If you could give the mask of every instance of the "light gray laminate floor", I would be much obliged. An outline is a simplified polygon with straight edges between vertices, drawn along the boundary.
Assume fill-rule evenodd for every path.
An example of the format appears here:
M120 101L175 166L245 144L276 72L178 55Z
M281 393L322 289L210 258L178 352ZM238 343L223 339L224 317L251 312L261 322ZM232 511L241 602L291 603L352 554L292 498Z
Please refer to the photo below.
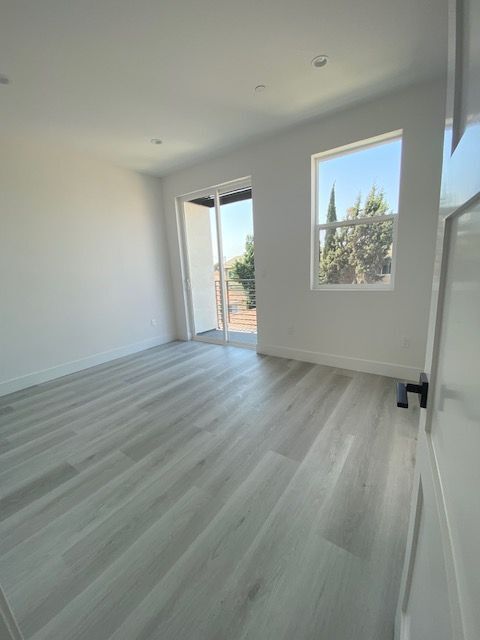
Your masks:
M406 538L418 412L395 409L393 379L259 355L249 350L196 343L173 343L0 398L0 580L25 637L37 640L390 640Z

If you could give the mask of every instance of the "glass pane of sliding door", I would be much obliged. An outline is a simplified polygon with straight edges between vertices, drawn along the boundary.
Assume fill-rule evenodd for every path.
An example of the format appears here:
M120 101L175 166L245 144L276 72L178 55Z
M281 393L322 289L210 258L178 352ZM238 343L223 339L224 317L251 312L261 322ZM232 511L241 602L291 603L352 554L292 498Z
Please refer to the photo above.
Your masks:
M252 198L251 187L231 184L223 186L184 202L184 212L186 243L188 258L188 276L187 289L190 303L191 321L196 339L214 342L230 342L241 345L256 345L256 302Z
M254 240L253 217L251 189L245 189L240 191L224 194L220 198L220 210L223 252L223 268L225 276L225 300L226 320L229 342L256 345L257 328L256 309L256 297L254 255Z
M185 230L188 259L189 280L187 284L190 299L191 317L195 337L205 338L211 341L224 342L226 338L225 331L222 290L219 276L218 249L218 239L214 200L214 195L185 202L184 207Z

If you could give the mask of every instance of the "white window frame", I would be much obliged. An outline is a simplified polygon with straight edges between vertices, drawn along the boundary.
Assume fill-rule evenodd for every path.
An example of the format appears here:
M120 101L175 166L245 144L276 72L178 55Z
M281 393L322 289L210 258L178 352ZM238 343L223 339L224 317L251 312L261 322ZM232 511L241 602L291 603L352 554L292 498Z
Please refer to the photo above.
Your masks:
M318 189L317 180L319 163L333 157L357 152L367 148L396 140L402 139L403 129L391 132L318 153L311 156L312 217L311 240L311 290L318 291L394 291L396 269L398 226L398 212L380 216L357 218L350 220L341 220L331 223L318 223ZM338 284L320 284L319 279L319 268L320 232L327 229L349 226L372 224L388 220L393 220L392 257L390 279L390 283ZM403 162L401 158L399 181L399 190L401 183L402 166Z

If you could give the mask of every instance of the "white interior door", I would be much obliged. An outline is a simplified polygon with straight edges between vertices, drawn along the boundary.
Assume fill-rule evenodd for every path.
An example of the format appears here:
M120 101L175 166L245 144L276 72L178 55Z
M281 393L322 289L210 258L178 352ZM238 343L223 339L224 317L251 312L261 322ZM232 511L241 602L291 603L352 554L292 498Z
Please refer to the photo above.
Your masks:
M446 139L449 148L444 165L435 280L433 291L427 363L430 385L427 410L422 410L418 448L414 496L403 581L396 626L396 637L402 640L478 640L480 636L480 146L480 0L456 0L451 2L449 49L450 60Z

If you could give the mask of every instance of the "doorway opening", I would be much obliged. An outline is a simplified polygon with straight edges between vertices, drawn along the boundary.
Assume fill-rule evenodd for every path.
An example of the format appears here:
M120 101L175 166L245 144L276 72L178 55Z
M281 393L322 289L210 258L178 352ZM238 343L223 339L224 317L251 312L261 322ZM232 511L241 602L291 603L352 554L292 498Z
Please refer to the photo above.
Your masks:
M187 260L186 269L187 273L186 286L188 297L192 334L195 339L223 344L228 343L255 348L257 340L257 314L254 259L254 240L252 191L250 181L237 181L201 192L183 199L184 230Z

